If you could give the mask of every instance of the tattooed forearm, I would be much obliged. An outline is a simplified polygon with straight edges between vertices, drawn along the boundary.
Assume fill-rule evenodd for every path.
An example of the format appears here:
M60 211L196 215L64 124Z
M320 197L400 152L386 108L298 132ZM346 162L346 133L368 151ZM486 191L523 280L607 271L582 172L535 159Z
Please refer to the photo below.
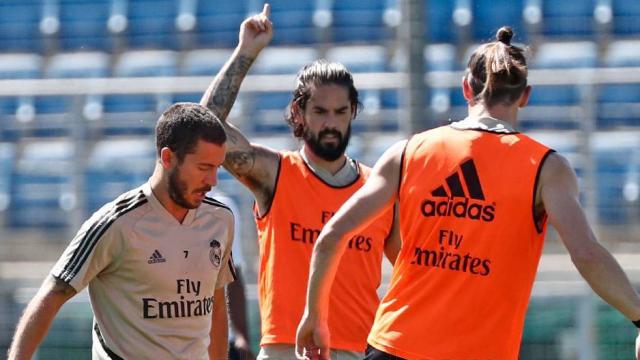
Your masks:
M240 178L244 177L250 173L254 166L255 162L256 153L252 150L246 150L242 151L231 151L227 152L224 164L225 168L230 172L236 176Z
M254 58L241 54L237 54L227 63L214 79L202 98L200 104L210 109L221 121L225 121L234 103L240 88L242 82L253 62Z

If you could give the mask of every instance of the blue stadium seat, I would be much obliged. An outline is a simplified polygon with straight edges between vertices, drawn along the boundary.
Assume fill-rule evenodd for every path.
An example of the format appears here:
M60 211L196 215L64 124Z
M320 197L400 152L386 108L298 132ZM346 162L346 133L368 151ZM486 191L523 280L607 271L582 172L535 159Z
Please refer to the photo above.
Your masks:
M62 140L44 140L25 143L12 175L11 184L11 201L8 214L8 225L14 227L24 227L63 228L68 225L69 213L74 207L76 199L73 194L73 188L71 175L73 171L73 146L70 141Z
M10 143L0 143L0 212L6 211L11 201L10 192L10 177L13 170L16 149L14 144Z
M109 55L102 52L77 52L73 53L62 53L54 55L51 57L45 70L45 76L49 78L101 78L108 77L110 72ZM36 98L35 104L36 108L36 115L44 114L67 113L72 112L73 100L73 96L42 96ZM103 99L102 95L91 95L89 96L79 95L83 97L82 102L82 112L85 118L92 120L96 120L102 117ZM54 132L55 135L59 135L59 132Z
M177 73L177 53L169 50L139 50L126 52L122 54L116 63L114 69L114 75L118 77L141 77L164 76L175 76Z
M616 36L638 36L640 33L640 9L640 2L627 0L612 0L613 24L613 31Z
M588 41L580 41L576 42L549 42L541 44L538 48L534 60L531 64L531 68L553 68L558 69L581 68L592 68L597 67L598 63L597 46L594 42Z
M349 1L334 1L332 4L332 15L333 19L332 28L332 41L337 42L377 42L389 39L390 37L389 29L385 27L383 19L384 12L386 8L386 0L351 0Z
M618 126L640 126L640 84L635 84L606 84L601 86L598 97L599 105L598 111L599 111L597 124L599 128L606 129L612 128ZM604 56L603 62L606 67L636 67L640 66L640 40L623 40L613 42L609 45Z
M454 42L456 37L456 29L453 20L453 16L455 0L425 0L425 17L426 23L425 32L425 36L427 43Z
M361 134L356 133L352 133L346 150L346 154L353 159L356 159L361 162L364 155L365 147L365 137ZM372 166L374 164L363 163L368 166Z
M197 49L186 53L183 61L180 73L183 75L192 76L214 76L219 71L229 58L233 51L229 49ZM259 62L262 57L269 48L266 48L258 59Z
M625 187L630 179L631 172L640 170L640 139L636 134L622 131L614 132L600 132L595 134L592 146L596 164L596 178L598 209L599 220L605 224L627 224L636 220L631 218L634 211L630 211L633 206L638 206L637 199L630 199L625 196Z
M42 5L40 1L30 0L4 0L0 2L0 49L16 51L41 51L42 45L38 26L42 9Z
M547 105L551 106L556 105L577 105L580 101L580 95L578 89L572 85L538 85L533 87L529 102L529 106L542 105Z
M458 63L456 60L456 50L454 46L450 44L433 44L425 46L424 55L425 64L424 62L425 71L429 72L440 71L452 71L456 69ZM452 92L458 90L445 87L433 87L429 89L427 103L435 113L440 114L447 112L451 106L451 96ZM466 106L466 100L462 104Z
M119 95L106 95L104 99L105 125L105 132L110 135L135 134L151 134L158 114L168 107L173 101L172 94L131 94ZM113 72L116 77L150 77L173 76L177 75L177 54L169 50L140 50L123 53L115 64Z
M473 39L480 41L494 41L496 32L499 28L506 25L510 26L516 34L514 41L526 41L526 30L523 21L523 12L524 0L473 0Z
M0 128L0 133L4 139L11 140L15 140L20 132L23 125L18 122L27 123L33 121L35 116L34 98L31 96L8 96L6 97L0 97L0 119L6 123ZM40 55L34 54L4 54L0 55L0 79L27 79L38 78L42 76L42 71L43 59Z
M544 128L559 129L577 129L581 119L577 118L581 114L577 110L581 104L581 98L579 88L574 85L534 85L528 107L524 112L521 121L522 129ZM597 48L594 42L554 42L544 43L540 45L534 58L530 62L531 68L548 69L593 68L597 66Z
M588 38L594 34L594 18L595 0L576 0L570 1L542 0L542 12L543 34L550 37L563 38L569 37L576 38L574 37Z
M284 121L284 115L292 96L289 90L284 92L272 92L256 93L251 100L251 103L254 115L250 125L253 131L259 133L270 133L287 132L289 128L288 124Z
M383 153L390 147L397 142L407 138L402 134L398 133L394 134L393 133L389 134L380 134L374 137L370 138L366 140L367 144L362 156L358 160L362 161L365 165L373 166Z
M451 44L430 44L425 47L424 53L425 67L425 71L429 72L436 71L452 71L456 69L456 48Z
M318 54L315 48L307 47L268 47L263 50L253 67L252 71L257 74L297 74L304 66L309 64L318 58Z
M42 71L43 59L40 55L29 53L21 53L9 54L5 53L0 55L0 79L28 79L41 77Z
M388 71L387 60L387 55L385 47L376 45L361 45L357 46L337 46L329 49L326 53L326 58L331 61L339 62L345 65L352 73L367 72L383 72Z
M90 214L122 193L143 184L151 176L155 164L156 152L154 144L149 138L114 138L97 141L90 154L86 170L86 183L91 184L86 193L86 209Z
M129 22L128 35L129 46L137 48L155 48L174 49L179 47L179 44L175 22L177 15L177 2L170 0L137 0L128 2L128 20Z
M83 49L106 50L111 48L109 36L107 29L107 23L110 12L110 0L95 0L91 1L83 0L60 0L59 18L61 26L59 37L61 49Z
M241 0L237 1L221 0L210 0L206 1L198 1L198 6L196 14L197 19L196 32L197 41L201 46L220 47L234 47L238 41L238 33L241 23L248 13L247 1Z
M82 78L105 77L109 77L109 54L102 52L75 52L73 53L58 53L50 58L45 71L45 76L49 78Z
M425 46L424 53L424 66L425 72L452 71L458 69L458 64L456 58L456 47L451 44L442 43L440 44L430 44ZM452 92L459 89L446 87L437 87L431 86L425 95L426 104L437 113L443 113L449 110L451 103L451 96ZM401 90L382 90L382 108L399 108L402 104L399 103ZM405 71L406 67L406 55L402 52L397 52L391 62L391 69L394 71ZM457 104L466 106L466 102L461 99L457 99L462 102Z
M177 55L174 51L160 50L142 50L123 53L114 68L114 75L118 77L149 77L172 76L177 75ZM130 95L109 95L105 97L105 112L157 112L162 105L168 101L161 99L167 96L143 95L134 94Z
M286 91L284 92L269 92L261 93L260 96L256 96L254 100L254 108L259 111L262 110L275 110L284 112L285 109L289 103L292 98L292 92Z
M597 124L598 128L603 129L609 129L620 126L631 126L635 127L640 126L640 84L607 84L601 86L599 96L599 110Z
M275 45L293 45L312 44L317 42L316 30L313 23L313 16L315 9L315 1L268 0L271 5L271 19L276 28L272 42Z
M620 41L615 41L609 44L605 53L603 62L606 67L636 67L640 66L640 40L618 40ZM640 19L639 15L638 19Z

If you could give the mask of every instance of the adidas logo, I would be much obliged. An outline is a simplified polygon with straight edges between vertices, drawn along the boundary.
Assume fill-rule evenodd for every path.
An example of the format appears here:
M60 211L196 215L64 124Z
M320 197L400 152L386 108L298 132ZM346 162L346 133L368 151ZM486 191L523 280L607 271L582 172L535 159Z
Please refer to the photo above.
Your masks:
M167 261L166 260L160 253L157 249L156 249L150 257L148 261L148 264L162 263Z
M468 218L474 220L481 220L487 222L493 221L495 217L495 203L490 205L483 204L485 197L475 165L472 158L460 164L464 186L458 170L445 179L446 188L444 184L438 187L431 192L431 196L447 199L439 200L425 199L422 204L422 212L425 217L442 216L453 216L459 218Z

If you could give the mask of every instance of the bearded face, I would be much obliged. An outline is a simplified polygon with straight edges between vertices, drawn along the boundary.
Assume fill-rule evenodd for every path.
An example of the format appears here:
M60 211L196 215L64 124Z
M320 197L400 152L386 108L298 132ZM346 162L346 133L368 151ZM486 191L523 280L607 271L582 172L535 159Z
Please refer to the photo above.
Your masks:
M351 131L351 126L350 123L344 135L335 129L322 129L319 133L315 133L308 127L304 129L303 138L305 143L315 155L326 161L334 161L340 158L344 154L349 142Z
M189 191L188 186L186 181L181 178L180 166L176 166L175 168L170 171L168 188L170 197L173 201L176 204L183 208L190 209L197 208L200 204L200 202L193 202L189 200L187 195ZM203 187L202 191L208 192L211 188L204 189Z

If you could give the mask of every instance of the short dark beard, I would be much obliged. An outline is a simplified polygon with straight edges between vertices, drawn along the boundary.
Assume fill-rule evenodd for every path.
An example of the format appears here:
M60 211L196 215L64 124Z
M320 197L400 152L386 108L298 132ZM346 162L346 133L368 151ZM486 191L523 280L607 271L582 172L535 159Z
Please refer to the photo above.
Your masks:
M345 152L350 139L351 129L351 123L349 126L344 136L338 131L334 129L329 129L321 130L316 137L307 127L304 131L303 138L305 143L315 155L326 161L334 161L340 158ZM323 145L320 140L327 135L333 135L337 137L338 141L336 145L331 144Z
M189 203L186 198L185 194L187 190L187 186L184 182L180 180L179 175L179 166L178 166L171 170L169 175L168 192L170 197L174 203L183 208L188 209L193 209L198 207Z

